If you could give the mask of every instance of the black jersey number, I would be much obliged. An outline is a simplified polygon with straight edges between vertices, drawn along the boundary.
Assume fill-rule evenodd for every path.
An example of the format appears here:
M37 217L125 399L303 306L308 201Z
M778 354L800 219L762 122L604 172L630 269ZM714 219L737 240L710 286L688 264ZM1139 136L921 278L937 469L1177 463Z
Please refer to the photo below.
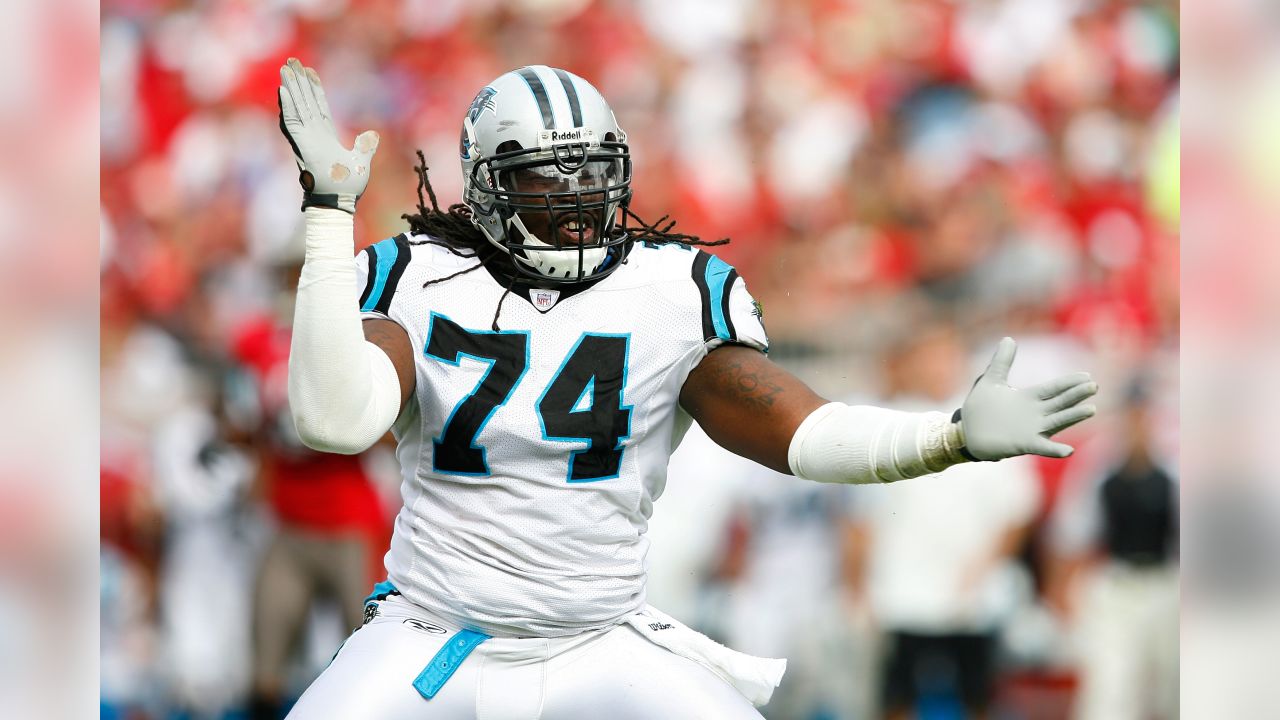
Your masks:
M618 478L625 440L630 436L631 407L622 405L629 352L629 336L585 333L539 398L536 409L545 440L590 443L588 448L570 453L567 480L572 483ZM490 472L485 449L476 439L498 408L506 404L528 367L529 340L527 331L492 332L467 330L442 315L433 314L424 354L456 367L464 356L490 365L473 391L459 402L446 421L440 436L434 439L433 467L436 472L461 475L488 476Z
M589 448L574 451L570 457L567 481L572 483L618 478L623 453L622 442L630 436L631 408L622 404L628 365L629 335L588 334L583 335L539 400L537 408L545 439L572 442L589 441Z
M523 332L483 332L469 330L438 314L433 314L424 353L451 365L459 365L463 356L487 363L489 367L472 393L461 400L447 420L440 437L434 439L433 467L436 471L453 474L486 476L490 474L485 448L476 443L476 438L498 407L506 403L528 366L528 334Z

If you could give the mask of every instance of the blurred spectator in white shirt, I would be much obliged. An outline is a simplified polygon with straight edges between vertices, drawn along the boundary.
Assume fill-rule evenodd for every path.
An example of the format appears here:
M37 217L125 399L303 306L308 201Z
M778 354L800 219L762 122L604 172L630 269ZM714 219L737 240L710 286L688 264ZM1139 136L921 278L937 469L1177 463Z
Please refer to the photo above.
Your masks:
M1038 507L1040 488L1032 466L1016 459L993 463L973 463L950 468L937 478L855 488L855 515L846 537L846 575L854 594L864 597L885 636L882 709L889 718L944 713L949 716L985 717L994 699L999 630L1029 594L1029 582L1014 562ZM960 406L968 369L959 335L947 325L922 326L889 354L889 391L880 405L910 411Z

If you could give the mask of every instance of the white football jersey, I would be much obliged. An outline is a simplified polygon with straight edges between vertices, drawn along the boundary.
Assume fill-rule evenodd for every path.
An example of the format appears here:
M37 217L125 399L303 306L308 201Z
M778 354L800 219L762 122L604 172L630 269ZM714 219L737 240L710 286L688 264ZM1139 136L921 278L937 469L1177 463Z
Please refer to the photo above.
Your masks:
M386 563L389 579L409 600L442 617L493 636L561 636L612 625L644 605L648 518L664 487L669 457L690 424L677 399L687 375L711 349L729 341L768 351L759 309L734 269L714 256L680 244L636 244L622 267L584 290L514 290L503 300L504 288L484 267L437 284L423 285L473 266L478 262L406 234L374 244L357 256L361 309L366 317L387 317L405 328L416 351L416 394L393 427L403 474L402 501Z

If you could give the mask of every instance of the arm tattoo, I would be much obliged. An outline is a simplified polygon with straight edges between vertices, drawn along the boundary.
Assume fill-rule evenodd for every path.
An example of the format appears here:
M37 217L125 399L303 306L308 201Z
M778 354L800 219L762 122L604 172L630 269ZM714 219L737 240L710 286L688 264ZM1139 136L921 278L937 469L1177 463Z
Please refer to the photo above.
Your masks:
M738 361L718 363L714 368L714 382L718 390L727 396L731 395L756 409L771 408L784 388L775 381L773 368L766 365L748 368Z

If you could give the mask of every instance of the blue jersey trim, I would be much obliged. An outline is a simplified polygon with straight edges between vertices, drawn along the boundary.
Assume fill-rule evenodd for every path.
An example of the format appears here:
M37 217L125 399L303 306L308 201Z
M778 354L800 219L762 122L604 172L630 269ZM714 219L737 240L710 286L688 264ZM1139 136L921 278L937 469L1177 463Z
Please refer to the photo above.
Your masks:
M717 337L726 340L734 339L726 317L726 295L731 289L729 279L734 270L731 266L714 256L709 256L705 275L710 297L709 301L712 323Z
M372 245L373 252L377 260L373 282L371 291L360 308L362 312L370 312L378 305L386 286L388 278L399 254L399 248L394 238L389 238Z
M433 698L475 648L491 636L482 633L465 629L457 632L434 656L412 683L414 688L426 699Z
M384 580L375 585L370 595L365 598L364 604L383 600L392 595L396 595L400 594L398 590L390 580Z

